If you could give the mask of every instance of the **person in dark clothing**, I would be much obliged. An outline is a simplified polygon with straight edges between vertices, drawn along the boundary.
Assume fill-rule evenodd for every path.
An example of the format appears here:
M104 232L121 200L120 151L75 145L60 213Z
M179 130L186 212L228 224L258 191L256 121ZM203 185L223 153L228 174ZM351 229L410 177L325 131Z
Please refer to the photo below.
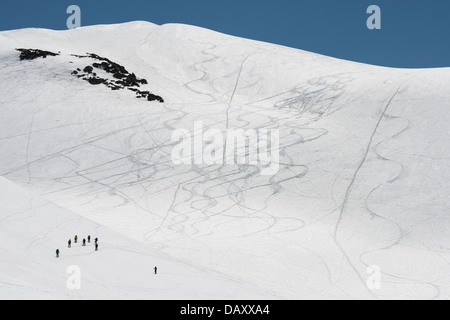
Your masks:
M59 253L60 253L58 248L56 251L56 257L59 258Z
M78 238L77 234L74 238L74 243L77 243Z
M155 265L154 270L154 274L157 274L157 267Z
M86 246L86 239L83 239L83 244L81 245Z
M98 251L98 243L95 243L95 251Z
M68 242L68 248L71 248L71 239L69 239Z
M91 237L92 236L88 235L88 243L90 243Z

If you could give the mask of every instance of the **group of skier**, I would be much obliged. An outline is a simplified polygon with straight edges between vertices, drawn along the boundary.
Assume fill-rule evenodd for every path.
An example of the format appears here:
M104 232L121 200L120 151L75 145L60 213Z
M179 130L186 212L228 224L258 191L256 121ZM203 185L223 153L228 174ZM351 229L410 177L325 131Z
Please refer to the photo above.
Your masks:
M95 247L95 251L98 251L98 238L96 238L94 239ZM69 239L68 242L68 248L71 248L72 244L72 239ZM74 238L74 244L78 243L78 237L76 234ZM60 251L58 248L56 251L56 257L59 258ZM91 237L89 234L87 238L87 243L90 243L91 241ZM83 239L82 246L86 246L86 239ZM154 274L157 274L157 268L156 266L152 269L154 270Z
M98 238L96 238L94 239L95 243L95 251L98 251ZM72 239L69 239L68 242L68 248L71 248L72 244ZM78 243L78 236L76 235L75 234L74 241L75 244ZM59 258L60 251L58 248L56 251L56 257ZM90 243L91 241L91 237L89 234L87 238L87 243ZM82 244L82 246L86 246L86 240L84 237Z

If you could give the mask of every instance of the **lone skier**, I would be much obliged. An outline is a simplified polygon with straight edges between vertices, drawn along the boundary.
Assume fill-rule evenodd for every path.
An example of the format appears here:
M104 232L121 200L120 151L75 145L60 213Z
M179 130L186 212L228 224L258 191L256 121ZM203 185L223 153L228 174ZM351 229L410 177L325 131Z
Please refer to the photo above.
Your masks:
M157 274L157 267L155 265L154 270L154 274Z
M59 258L59 253L60 253L58 248L57 250L56 248L56 257Z

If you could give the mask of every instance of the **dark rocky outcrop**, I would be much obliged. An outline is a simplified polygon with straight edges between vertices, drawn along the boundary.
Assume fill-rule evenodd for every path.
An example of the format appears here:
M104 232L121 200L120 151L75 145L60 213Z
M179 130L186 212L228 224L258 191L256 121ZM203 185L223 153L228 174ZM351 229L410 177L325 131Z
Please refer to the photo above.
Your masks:
M90 66L86 66L83 70L83 72L88 73L88 74L92 73L93 69L94 68Z
M140 79L133 73L128 72L126 68L106 58L90 53L85 56L77 55L72 55L73 57L82 58L90 58L96 60L92 65L88 65L82 70L78 68L72 71L71 74L88 82L92 85L98 85L102 84L108 87L112 90L128 89L135 92L137 98L144 98L150 101L158 101L162 103L165 102L163 98L147 91L141 91L136 88L149 83L146 79ZM20 52L20 60L33 60L39 57L45 58L48 56L56 56L60 54L37 49L15 49ZM102 70L109 74L111 74L113 79L109 79L100 77L93 71L96 69Z
M137 98L145 98L149 101L158 101L161 103L165 102L164 101L161 97L153 94L148 91L141 91L137 89L133 88L127 88L130 90L135 92Z
M86 79L90 84L95 85L102 84L106 83L106 81L108 80L97 77L93 76L95 77L91 77Z
M145 98L149 101L158 101L162 103L165 102L163 98L147 91L141 91L136 88L149 83L147 80L138 78L134 73L130 73L125 67L106 58L90 53L85 56L76 55L72 55L79 58L90 58L99 61L92 64L92 66L86 66L83 70L84 74L80 74L80 69L75 70L71 73L79 78L82 78L90 83L94 85L100 84L104 84L112 90L128 89L136 93L136 98ZM111 74L115 80L110 80L98 77L96 73L93 73L94 68L105 71L107 73ZM94 75L89 77L88 75Z
M39 57L45 58L48 56L55 56L59 55L59 54L47 51L36 49L15 49L21 53L20 56L20 60L33 60Z

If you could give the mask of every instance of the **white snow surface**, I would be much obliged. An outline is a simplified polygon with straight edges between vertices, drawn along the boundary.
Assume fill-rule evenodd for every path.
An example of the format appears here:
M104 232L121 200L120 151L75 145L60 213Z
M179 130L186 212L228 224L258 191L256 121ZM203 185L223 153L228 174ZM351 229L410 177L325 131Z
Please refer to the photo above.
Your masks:
M158 26L147 22L87 27L64 31L29 29L0 32L0 299L450 299L450 69L397 69L360 64L266 43L242 39L191 26L175 24ZM171 161L172 133L175 129L193 130L194 121L202 121L205 127L219 129L280 129L280 171L273 176L262 176L254 165L176 165ZM141 87L165 98L165 104L137 99L130 90L112 91L102 85L93 86L70 73L95 61L71 55L97 54L120 64L149 82ZM60 52L59 56L20 62L16 48L29 48ZM99 252L95 252L92 245L67 247L67 240L75 235L99 237ZM74 265L81 267L81 290L69 290L67 267ZM367 286L373 279L370 266L380 269L379 286ZM61 258L55 258L55 249L61 249ZM159 266L158 275L153 274L153 266Z

